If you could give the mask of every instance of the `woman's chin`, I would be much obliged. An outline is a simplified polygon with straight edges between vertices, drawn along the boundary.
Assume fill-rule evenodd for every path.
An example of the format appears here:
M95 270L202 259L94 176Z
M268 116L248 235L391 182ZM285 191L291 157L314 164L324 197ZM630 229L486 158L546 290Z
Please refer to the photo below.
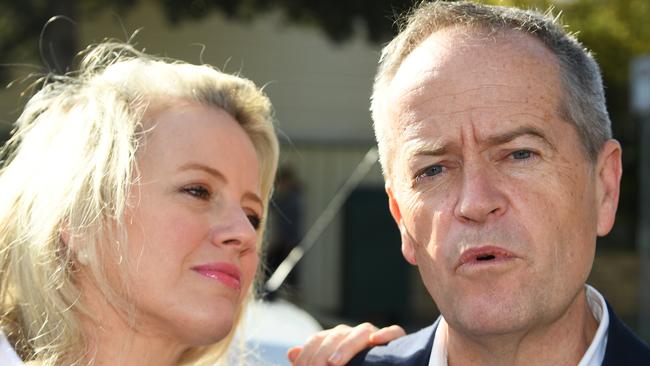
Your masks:
M234 309L222 309L218 313L214 311L201 313L195 312L189 320L178 325L181 329L178 329L179 334L184 334L189 344L196 346L207 346L219 342L228 336L234 325L235 314Z
M218 343L220 348L226 345L226 340L230 340L230 336L236 326L237 314L237 306L227 306L217 303L211 308L189 306L174 312L161 325L164 329L163 341L167 343L165 348L170 350L178 357L192 359L201 355L206 351L211 352Z
M205 346L217 343L221 341L227 337L230 333L233 327L233 323L231 319L231 321L217 324L213 328L205 330L201 339L197 339L198 346Z

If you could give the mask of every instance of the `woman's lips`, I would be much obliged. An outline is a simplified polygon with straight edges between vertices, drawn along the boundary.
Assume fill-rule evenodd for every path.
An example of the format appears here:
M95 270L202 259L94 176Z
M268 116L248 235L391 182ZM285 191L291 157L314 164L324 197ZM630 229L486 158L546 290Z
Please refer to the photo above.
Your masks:
M236 266L229 263L221 262L216 263L211 263L199 265L191 268L191 269L204 276L218 281L228 287L236 290L240 290L241 286L240 280L241 276L241 272Z
M483 247L471 248L463 251L456 266L456 270L468 270L492 267L508 263L517 258L515 254L503 248L494 246L481 246Z

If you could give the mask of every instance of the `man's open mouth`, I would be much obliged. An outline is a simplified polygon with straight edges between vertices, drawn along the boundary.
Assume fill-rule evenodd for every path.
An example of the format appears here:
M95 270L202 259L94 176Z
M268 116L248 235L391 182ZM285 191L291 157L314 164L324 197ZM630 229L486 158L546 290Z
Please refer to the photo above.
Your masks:
M464 251L461 255L456 268L468 264L485 264L489 262L493 262L515 258L515 254L505 249L494 246L483 246L481 247L471 248Z

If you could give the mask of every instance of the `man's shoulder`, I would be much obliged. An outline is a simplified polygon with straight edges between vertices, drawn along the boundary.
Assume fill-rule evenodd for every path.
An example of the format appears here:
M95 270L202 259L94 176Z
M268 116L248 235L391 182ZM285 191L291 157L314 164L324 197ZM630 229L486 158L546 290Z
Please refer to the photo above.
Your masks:
M607 304L610 322L609 320L608 337L605 355L602 366L627 365L646 365L650 364L650 347L633 333L616 315L612 309L610 304Z
M416 332L397 339L385 345L371 348L364 351L355 356L347 365L379 366L398 365L427 365L431 352L433 341L434 332L439 322L439 320L433 324Z

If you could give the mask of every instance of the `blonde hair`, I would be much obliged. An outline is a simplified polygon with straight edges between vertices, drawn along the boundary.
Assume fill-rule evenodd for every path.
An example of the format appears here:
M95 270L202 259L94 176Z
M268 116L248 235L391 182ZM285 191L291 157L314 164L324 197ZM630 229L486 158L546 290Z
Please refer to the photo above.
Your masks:
M87 351L78 316L87 313L79 300L81 291L75 282L74 247L81 240L92 277L109 301L120 303L115 290L108 287L107 274L97 258L108 252L123 266L129 261L120 259L127 243L122 220L129 191L137 181L136 152L146 133L142 126L144 115L152 108L167 107L182 100L196 102L224 110L238 121L253 143L260 163L261 190L266 210L278 161L278 144L272 123L272 109L269 99L249 80L221 72L207 65L193 65L178 61L159 58L140 52L130 45L116 42L107 42L87 48L78 71L67 75L46 77L41 88L27 103L16 123L14 134L2 150L4 160L0 177L0 324L24 359L37 359L47 365L65 363L78 364ZM190 350L184 356L184 362L211 363L224 352L232 338L232 334L214 346ZM62 238L62 231L68 239L66 245ZM233 328L239 323L239 313Z

